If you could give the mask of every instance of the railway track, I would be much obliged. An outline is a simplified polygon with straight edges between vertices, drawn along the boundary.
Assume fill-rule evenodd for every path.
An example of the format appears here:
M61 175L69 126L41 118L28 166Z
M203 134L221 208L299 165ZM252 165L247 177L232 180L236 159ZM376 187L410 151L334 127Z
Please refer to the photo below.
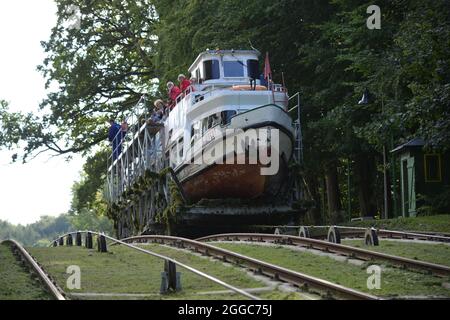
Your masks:
M122 239L122 241L128 243L132 242L137 243L154 243L174 246L179 248L188 249L205 255L210 256L248 268L260 274L266 275L278 280L286 282L307 290L311 289L319 291L327 297L334 297L347 299L366 300L380 300L380 298L373 295L368 294L336 284L331 282L294 271L272 264L204 243L199 241L176 237L157 235L149 235L147 236L138 236Z
M312 233L311 238L318 239L327 239L327 230L333 227L339 231L342 237L363 237L367 228L359 227L337 226L262 226L262 228L268 228L275 229L277 233L282 233L283 229L289 233L295 232L299 234L297 230L301 230L302 227L307 228ZM390 239L413 240L417 240L439 242L450 243L450 234L445 233L433 232L398 231L383 229L375 229L377 233L378 237ZM326 232L319 232L323 230Z
M249 233L237 233L233 234L225 234L213 235L197 239L197 241L205 242L212 241L243 241L266 242L277 243L314 249L346 256L352 258L356 258L367 261L374 260L384 261L389 263L395 265L405 268L424 271L436 275L445 277L450 276L450 267L422 261L401 257L386 254L354 247L334 243L315 239L286 235L263 234Z
M389 230L381 229L377 231L381 237L399 239L406 239L419 240L428 241L443 242L450 243L450 236L437 233L429 233L405 232Z
M245 291L229 284L217 278L196 269L171 258L133 245L125 241L116 239L112 237L99 233L91 231L80 231L66 234L53 241L51 245L55 246L58 245L62 245L64 238L70 237L70 241L72 241L72 235L77 234L96 235L98 238L103 237L103 239L108 240L115 244L119 245L123 245L127 247L148 255L155 257L174 264L191 272L203 278L213 282L222 286L226 288L251 300L260 300L260 298ZM99 252L102 245L100 240L98 241ZM104 242L104 246L106 247L106 242ZM91 247L92 245L92 238L91 241ZM73 243L71 242L71 246Z
M59 300L66 300L65 294L49 277L46 273L39 265L29 253L17 242L13 240L5 240L0 242L0 246L4 244L9 245L14 255L18 256L28 267L30 271L37 275L38 278L42 284L54 299Z

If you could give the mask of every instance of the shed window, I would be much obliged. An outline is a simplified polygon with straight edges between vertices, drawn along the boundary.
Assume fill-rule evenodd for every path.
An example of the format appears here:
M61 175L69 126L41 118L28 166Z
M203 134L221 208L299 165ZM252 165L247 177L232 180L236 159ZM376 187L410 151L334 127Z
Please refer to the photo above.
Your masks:
M240 61L225 61L223 62L224 66L224 76L227 77L242 77L244 76L244 72L243 63Z
M425 181L428 182L441 182L442 180L441 167L441 162L440 155L438 154L426 154L424 157L425 177Z
M219 61L217 60L208 60L203 62L204 66L205 79L203 80L207 80L220 79L220 74Z

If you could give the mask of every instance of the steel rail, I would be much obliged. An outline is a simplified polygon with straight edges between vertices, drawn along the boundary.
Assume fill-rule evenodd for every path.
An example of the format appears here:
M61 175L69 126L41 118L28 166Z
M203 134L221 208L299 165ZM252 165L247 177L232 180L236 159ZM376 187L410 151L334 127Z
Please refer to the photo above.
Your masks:
M29 265L31 269L39 278L43 284L52 296L57 300L66 300L64 292L53 283L44 271L38 264L30 254L16 241L11 239L0 242L0 244L10 244L12 250L14 251L14 248L16 248L18 252L25 262Z
M423 240L427 241L446 242L450 242L450 237L440 235L425 233L405 232L399 231L380 229L381 230L377 230L379 236L384 237L390 238L413 239Z
M429 232L401 231L382 229L376 229L379 237L401 239L414 239L427 241L444 242L450 242L450 234L435 232ZM341 231L341 235L346 236L364 236L364 232L368 229L363 227L341 226L337 225L333 227L335 227ZM257 226L263 228L295 229L299 229L303 226ZM327 229L333 226L304 226L309 228L310 230L319 229ZM325 238L327 237L326 233L321 235L312 235L311 238Z
M404 267L426 271L441 276L450 276L450 267L433 263L411 259L363 249L324 241L315 239L298 237L294 236L286 235L260 234L254 233L232 233L230 234L225 234L213 235L197 239L197 241L216 241L220 240L231 241L245 240L249 241L272 242L284 243L290 245L294 245L339 254L353 258L357 258L368 261L371 260L380 260Z
M221 280L196 269L178 261L172 258L144 249L114 238L97 232L87 231L80 231L68 233L60 237L52 242L53 243L59 239L73 234L80 233L90 233L99 236L103 236L107 239L117 244L123 245L130 248L138 251L145 254L150 255L154 257L169 261L199 276L209 280L224 287L248 298L252 300L261 300L260 298L249 293L244 290L240 289L229 284Z
M164 244L190 249L203 254L211 256L241 265L243 265L259 273L267 275L279 280L293 284L299 287L313 288L319 291L334 295L342 298L364 300L381 300L381 298L352 289L318 278L314 277L259 260L227 250L210 245L197 241L184 238L158 235L150 235L146 236L138 236L122 239L122 241L129 242L151 241L155 243Z

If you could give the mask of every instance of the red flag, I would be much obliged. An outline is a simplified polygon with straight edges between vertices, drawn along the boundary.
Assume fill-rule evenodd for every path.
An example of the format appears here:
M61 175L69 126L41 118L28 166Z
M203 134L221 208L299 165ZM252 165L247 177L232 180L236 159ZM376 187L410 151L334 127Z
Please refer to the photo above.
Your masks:
M265 64L264 71L264 78L267 80L271 78L272 74L271 67L270 68L269 54L270 53L266 52Z

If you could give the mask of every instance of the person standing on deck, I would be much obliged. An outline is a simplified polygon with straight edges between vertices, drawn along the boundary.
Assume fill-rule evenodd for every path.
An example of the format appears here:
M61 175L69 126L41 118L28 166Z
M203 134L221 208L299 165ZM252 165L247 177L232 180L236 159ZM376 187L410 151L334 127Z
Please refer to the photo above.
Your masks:
M114 119L110 119L110 126L108 135L108 139L112 144L113 161L117 159L121 152L122 142L125 135L125 133L122 129L122 126L117 123L116 123Z
M180 88L183 93L191 86L191 81L190 81L187 79L186 79L185 75L181 74L178 76L178 80L180 84Z
M178 97L182 92L178 86L175 86L173 82L169 82L167 83L168 93L169 97L171 101L170 106L170 110L171 110L175 107L176 103L176 100Z
M164 104L162 100L159 99L154 102L154 108L151 115L150 120L152 125L160 123L163 119L164 115Z

